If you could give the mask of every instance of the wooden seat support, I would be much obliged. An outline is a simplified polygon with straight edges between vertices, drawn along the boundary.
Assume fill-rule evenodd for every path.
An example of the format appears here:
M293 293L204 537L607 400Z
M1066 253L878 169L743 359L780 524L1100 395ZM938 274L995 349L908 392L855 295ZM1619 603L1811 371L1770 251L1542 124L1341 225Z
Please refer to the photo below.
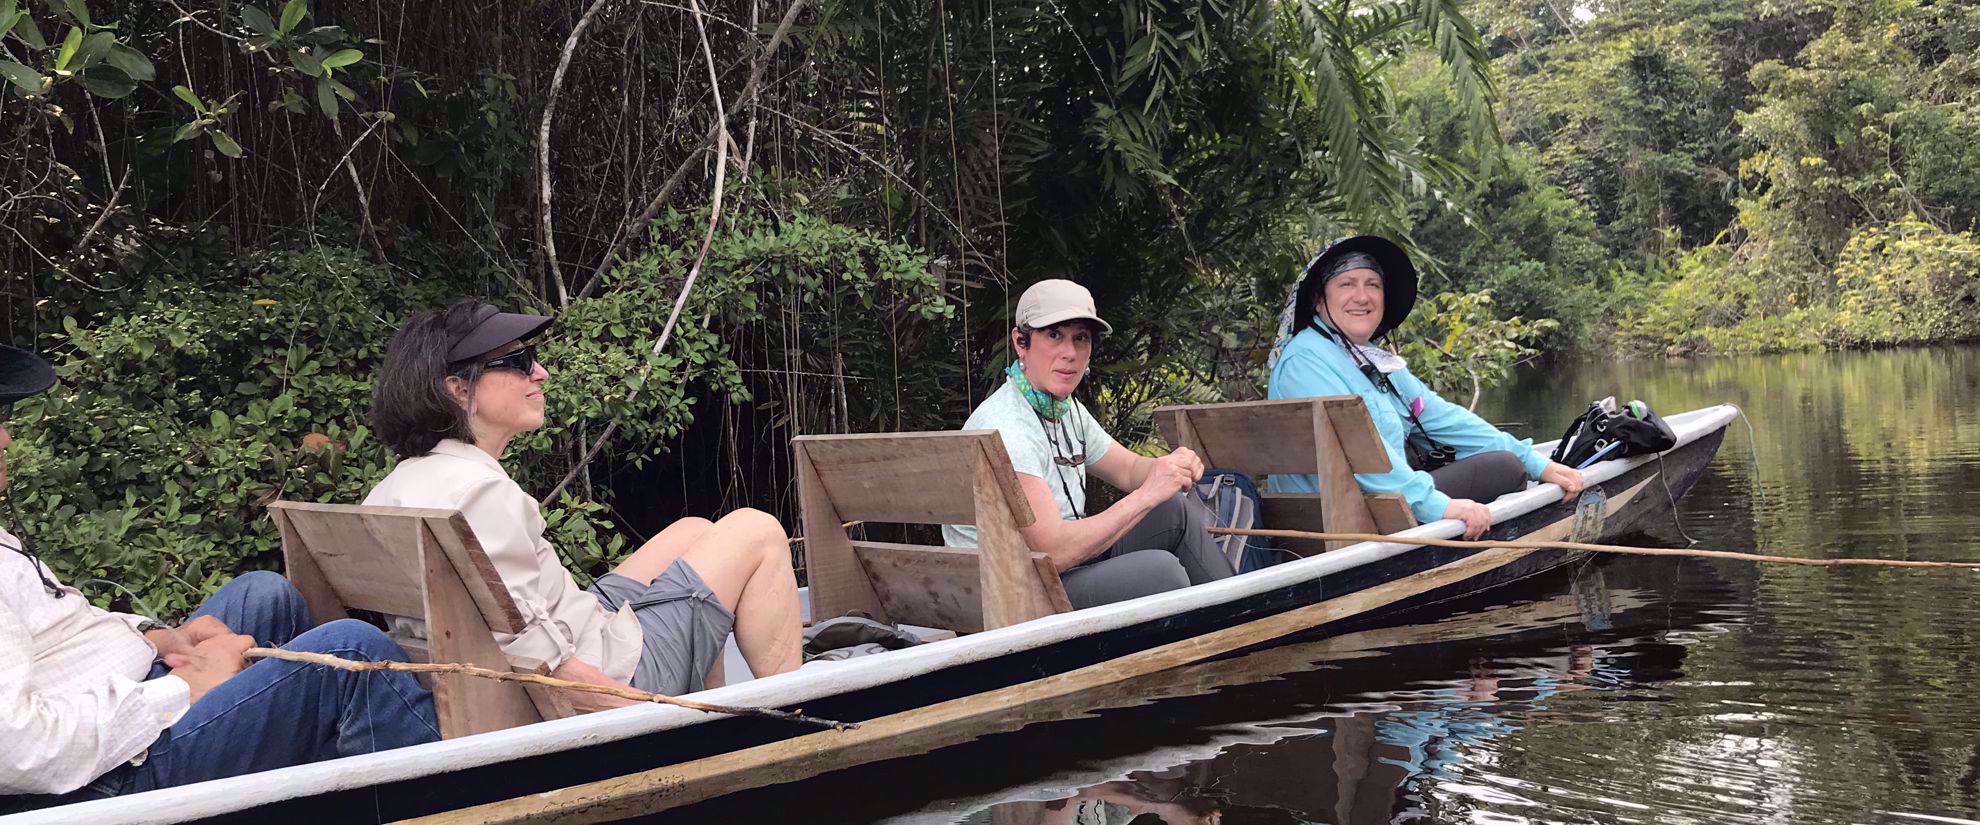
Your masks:
M1157 423L1169 444L1197 451L1206 467L1236 470L1260 480L1274 474L1318 474L1321 494L1261 492L1263 524L1275 529L1333 532L1393 533L1417 525L1403 497L1392 494L1362 494L1353 474L1387 472L1392 467L1378 432L1361 399L1353 395L1302 399L1161 407L1156 412ZM1334 542L1323 548L1311 543L1281 541L1301 555L1346 545Z
M412 656L499 670L512 670L492 633L520 633L525 627L523 617L468 524L459 511L393 507L338 505L280 501L268 505L281 534L286 575L303 596L317 624L347 617L351 609L425 621L427 635L425 651L409 646ZM561 693L543 688L442 673L434 678L435 710L445 739L573 715L571 705Z
M946 432L800 436L793 440L805 540L806 563L814 618L831 618L860 610L880 621L946 629L964 633L996 628L1072 609L1057 572L1045 554L1031 552L1019 531L1033 522L1031 511L1002 443L993 430ZM976 550L852 540L843 524L854 521L976 525L980 545Z

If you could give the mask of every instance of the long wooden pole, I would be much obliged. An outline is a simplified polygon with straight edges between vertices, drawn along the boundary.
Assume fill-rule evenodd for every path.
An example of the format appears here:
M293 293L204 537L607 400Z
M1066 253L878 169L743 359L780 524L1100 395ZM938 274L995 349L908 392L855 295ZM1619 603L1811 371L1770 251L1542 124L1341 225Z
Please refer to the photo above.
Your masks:
M354 672L384 671L460 675L503 681L529 683L553 688L613 696L634 701L666 704L708 713L755 716L789 721L842 731L856 729L858 725L770 708L720 705L620 687L577 682L536 674L497 671L459 663L412 663L392 661L353 661L325 654L261 647L246 650L246 657L278 660L318 665Z
M1980 562L1943 562L1852 558L1814 559L1777 556L1719 550L1655 548L1562 541L1518 540L1473 541L1395 536L1367 533L1344 533L1285 530L1249 530L1222 528L1209 528L1211 534L1355 542L1378 542L1482 550L1498 548L1553 549L1632 555L1710 558L1765 563L1828 567L1850 566L1956 569L1980 569Z

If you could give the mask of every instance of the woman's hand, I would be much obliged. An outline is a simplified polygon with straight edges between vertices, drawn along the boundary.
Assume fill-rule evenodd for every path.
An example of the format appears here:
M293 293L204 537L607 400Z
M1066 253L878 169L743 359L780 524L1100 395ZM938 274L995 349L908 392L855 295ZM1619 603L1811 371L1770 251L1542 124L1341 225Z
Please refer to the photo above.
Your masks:
M1586 486L1585 476L1579 471L1561 464L1550 462L1539 479L1542 483L1554 483L1564 490L1564 500L1573 501Z
M1444 514L1444 518L1458 519L1464 522L1466 529L1464 536L1465 540L1477 540L1492 526L1492 515L1485 505L1469 499L1452 499Z
M619 682L606 675L603 671L576 658L572 657L548 674L553 678L611 687L629 688L630 686ZM562 691L574 710L581 712L591 712L640 704L636 701L612 695L575 691Z

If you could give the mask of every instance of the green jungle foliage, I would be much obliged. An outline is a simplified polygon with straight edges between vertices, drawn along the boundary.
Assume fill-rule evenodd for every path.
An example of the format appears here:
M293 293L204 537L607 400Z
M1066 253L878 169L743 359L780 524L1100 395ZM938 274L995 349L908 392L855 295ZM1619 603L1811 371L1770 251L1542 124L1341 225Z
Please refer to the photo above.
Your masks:
M1616 0L1573 7L1528 0L1215 0L712 3L704 19L663 3L484 3L467 29L450 3L0 0L0 259L10 341L51 353L63 384L15 413L11 504L47 559L94 598L173 616L238 571L279 565L268 500L357 501L391 463L364 426L371 376L390 331L410 312L468 295L561 318L541 351L552 372L550 426L516 443L506 462L545 511L572 568L594 575L670 519L752 505L797 523L787 441L800 433L949 428L1000 380L1015 294L1056 274L1087 283L1115 328L1096 358L1089 403L1125 443L1161 449L1148 415L1158 404L1262 397L1265 357L1300 265L1329 239L1354 231L1389 234L1422 255L1425 299L1395 342L1427 381L1464 402L1543 351L1695 352L1891 344L1972 336L1980 164L1975 103L1980 14L1966 4ZM655 347L691 272L697 278L664 349Z
M1706 1L1602 2L1565 16L1560 3L1482 0L1474 11L1489 36L1504 97L1501 109L1506 150L1473 163L1474 177L1449 193L1459 209L1421 203L1413 236L1443 263L1452 289L1492 289L1504 309L1561 321L1548 345L1645 354L1690 354L1918 343L1980 337L1980 270L1970 257L1980 194L1980 6L1940 0L1879 0L1870 3ZM1412 79L1402 83L1408 132L1448 153L1467 139L1444 89ZM1410 66L1409 78L1431 78L1429 67Z

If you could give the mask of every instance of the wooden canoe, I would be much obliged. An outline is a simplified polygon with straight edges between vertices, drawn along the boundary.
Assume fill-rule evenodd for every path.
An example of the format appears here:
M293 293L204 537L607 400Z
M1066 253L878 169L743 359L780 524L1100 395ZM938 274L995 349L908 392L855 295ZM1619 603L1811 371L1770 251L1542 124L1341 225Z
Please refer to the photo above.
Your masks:
M1423 547L1409 540L1460 535L1461 523L1445 520L1394 533L1394 541L1362 543L1217 582L1034 620L967 636L705 691L696 697L714 703L799 708L812 715L861 723L854 731L818 731L766 719L715 717L664 705L625 708L408 748L4 817L0 823L111 822L423 821L427 822L608 821L648 815L715 797L965 742L990 728L1024 723L1024 707L1265 644L1333 622L1442 600L1519 580L1580 559L1581 553L1503 549L1471 551ZM1605 462L1586 470L1589 487L1578 502L1563 502L1557 486L1540 484L1491 503L1495 524L1487 538L1605 540L1646 527L1668 512L1709 466L1737 409L1722 405L1668 417L1680 443L1666 454Z

